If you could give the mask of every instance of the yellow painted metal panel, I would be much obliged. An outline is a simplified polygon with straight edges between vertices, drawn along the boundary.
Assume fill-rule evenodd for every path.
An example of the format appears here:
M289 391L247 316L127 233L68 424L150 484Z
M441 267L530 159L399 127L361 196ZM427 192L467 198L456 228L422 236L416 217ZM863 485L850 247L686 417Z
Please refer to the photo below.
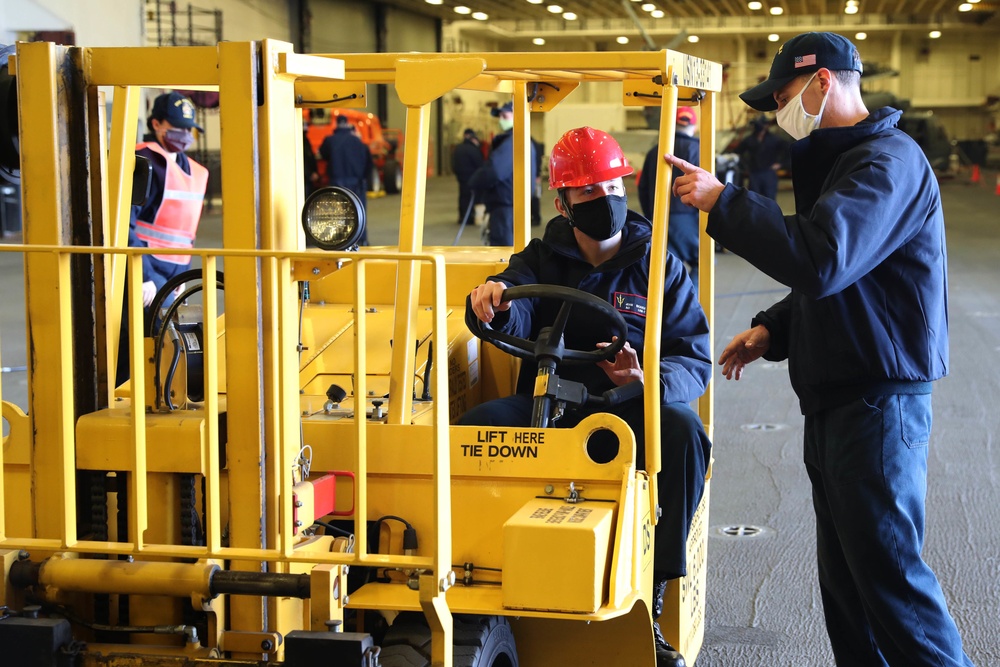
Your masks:
M301 77L306 77L332 79L343 79L344 73L344 64L342 60L301 54L280 50L277 54L277 63L275 69L275 74L286 74L296 78Z
M263 395L260 380L263 372L262 337L258 324L262 316L259 295L261 278L259 261L251 258L226 258L226 283L240 287L228 291L225 297L227 333L227 359L228 439L227 458L229 497L239 500L231 503L229 535L231 547L254 550L267 547L263 534L264 516ZM257 175L259 155L257 133L257 49L254 43L225 42L218 45L220 93L221 155L227 167L222 171L223 219L223 245L227 248L254 249L260 247L260 196ZM237 596L230 603L231 630L257 632L264 628L264 608L261 599ZM233 561L230 569L260 571L260 563Z
M503 525L503 605L512 609L534 609L593 613L601 606L607 594L606 585L609 572L609 552L616 504L593 502L568 503L564 499L531 499Z
M481 58L439 58L429 65L425 61L402 58L396 62L396 91L402 103L409 107L419 107L430 103L482 73L485 63ZM419 146L425 146L427 142L422 142Z
M113 103L107 174L108 194L107 218L103 223L105 244L111 247L121 248L127 246L131 203L131 183L136 160L134 147L140 95L140 90L135 87L117 86ZM126 258L120 254L113 254L106 257L105 282L105 291L108 296L105 316L108 334L107 360L117 360L119 347L122 343L118 340L121 322Z
M531 163L530 111L525 82L519 81L514 84L513 106L514 110L514 129L512 138L514 151L513 165L514 169L512 186L513 190L513 233L512 237L515 248L524 248L530 238L530 199L534 184L531 177L532 161Z
M221 546L223 526L221 519L220 460L218 447L220 410L219 381L219 363L213 363L213 359L223 359L218 342L218 322L216 316L218 307L215 283L217 260L213 257L205 257L203 261L202 281L205 286L202 294L205 349L204 354L204 400L208 446L203 448L205 479L204 501L206 506L205 519L206 544L211 551L217 551Z
M34 492L30 505L35 537L60 537L66 542L75 541L75 476L72 453L73 396L70 299L67 291L69 272L69 256L33 255L25 257L25 270L28 346L29 414L34 435L32 473L36 479L45 479L50 488L46 493ZM67 223L63 217L68 201L64 176L57 102L65 98L67 79L56 74L60 66L73 67L66 57L66 50L47 43L20 43L18 47L18 89L24 242L56 245L68 242Z
M222 78L221 69L218 65L220 51L214 46L193 46L189 47L108 47L87 49L87 80L92 85L136 86L165 88L189 88L193 86L218 86Z
M209 469L204 464L207 449L206 434L206 416L203 410L184 410L167 413L146 413L140 409L139 416L144 422L143 438L148 447L146 458L147 469L151 472L206 473ZM77 465L80 469L99 470L132 470L133 433L130 409L126 401L118 401L115 408L95 412L81 417L76 425L77 447Z
M423 238L430 108L429 103L421 106L407 106L406 134L409 145L417 148L405 152L403 170L404 178L400 218L399 250L405 252L421 252ZM420 287L419 267L414 261L403 261L398 264L396 290L394 301L397 314L393 340L404 344L394 345L392 353L392 371L390 379L390 395L398 397L389 408L389 420L393 423L404 423L409 421L412 397L408 389L409 382L413 375L414 363L410 344L414 339L416 305Z
M297 80L294 85L296 106L305 108L324 107L349 108L364 108L368 106L367 86L364 82L320 81Z

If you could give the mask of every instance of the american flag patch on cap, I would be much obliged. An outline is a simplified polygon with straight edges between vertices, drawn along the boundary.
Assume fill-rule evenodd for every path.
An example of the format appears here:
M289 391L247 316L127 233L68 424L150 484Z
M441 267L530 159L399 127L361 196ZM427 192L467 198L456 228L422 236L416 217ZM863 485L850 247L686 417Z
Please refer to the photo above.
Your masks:
M816 54L809 54L811 55L795 56L794 59L794 67L797 68L809 66L816 64Z

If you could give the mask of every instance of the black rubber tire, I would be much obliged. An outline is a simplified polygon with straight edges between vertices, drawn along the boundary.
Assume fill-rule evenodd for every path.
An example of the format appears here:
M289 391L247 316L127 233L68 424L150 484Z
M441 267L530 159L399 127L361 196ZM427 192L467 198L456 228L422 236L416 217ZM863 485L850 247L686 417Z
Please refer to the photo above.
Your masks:
M386 194L397 194L401 191L402 183L402 166L395 159L387 159L384 165L382 179Z
M518 667L518 659L512 631L506 618L498 616L482 616L454 615L454 636L453 659L454 667ZM380 661L382 667L430 667L430 631L422 614L414 612L407 612L399 615L386 634L381 646Z

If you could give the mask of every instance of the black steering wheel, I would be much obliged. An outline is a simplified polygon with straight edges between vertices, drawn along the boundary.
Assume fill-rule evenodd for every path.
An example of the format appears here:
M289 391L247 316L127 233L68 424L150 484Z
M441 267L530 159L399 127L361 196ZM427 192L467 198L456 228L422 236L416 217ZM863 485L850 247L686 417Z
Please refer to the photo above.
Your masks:
M482 340L491 343L503 351L525 360L540 360L546 357L565 364L589 364L611 359L625 344L628 331L626 322L618 310L605 300L577 289L552 284L536 284L510 287L504 290L501 303L520 299L541 298L561 301L562 305L552 325L541 330L536 341L512 335L493 329L490 325L480 321L469 308L466 313L466 322L472 333ZM617 338L607 347L588 351L564 348L563 337L572 305L580 305L596 311L612 323L612 335Z

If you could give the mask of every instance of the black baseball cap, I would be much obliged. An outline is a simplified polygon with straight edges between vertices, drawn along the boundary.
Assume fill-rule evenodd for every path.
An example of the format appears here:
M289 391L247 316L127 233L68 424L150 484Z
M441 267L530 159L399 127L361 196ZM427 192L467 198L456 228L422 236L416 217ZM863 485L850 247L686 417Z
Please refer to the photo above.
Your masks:
M204 133L203 128L195 123L195 107L191 100L176 91L159 95L153 102L151 113L151 117L158 120L165 120L175 128L184 129L194 128Z
M782 45L773 59L768 78L761 83L740 94L740 98L751 107L759 111L772 111L777 109L777 103L773 97L774 93L800 75L814 72L822 68L837 71L854 70L862 74L863 69L861 60L856 47L850 40L837 34L828 32L810 32L795 36Z

